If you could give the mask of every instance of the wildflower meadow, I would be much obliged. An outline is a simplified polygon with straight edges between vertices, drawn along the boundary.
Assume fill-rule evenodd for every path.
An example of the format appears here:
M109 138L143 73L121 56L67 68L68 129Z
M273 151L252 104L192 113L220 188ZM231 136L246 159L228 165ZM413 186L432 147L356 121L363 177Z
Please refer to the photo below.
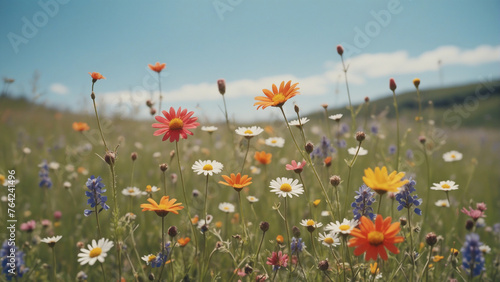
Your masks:
M99 103L100 87L110 79L95 70L79 74L87 86L86 102L94 109L91 115L58 111L10 98L7 92L0 99L2 160L0 164L2 239L0 281L498 281L500 256L499 179L498 129L452 128L440 119L432 97L419 90L426 81L396 81L388 76L385 91L391 98L389 106L381 107L368 97L360 105L351 104L348 67L345 63L342 80L349 103L345 109L318 102L318 113L303 113L300 102L309 97L299 81L285 80L262 86L247 103L254 105L254 113L235 113L226 97L232 95L231 84L223 79L212 82L220 94L221 123L209 123L197 110L180 107L162 96L161 73L167 69L166 63L149 64L149 71L158 76L158 91L139 110L149 113L150 119L117 118L106 114L106 105ZM278 119L245 124L235 122L230 116L258 114L263 111L274 111ZM411 99L404 100L412 106L400 108L398 88L401 84L412 85ZM344 63L344 48L338 45L338 61Z

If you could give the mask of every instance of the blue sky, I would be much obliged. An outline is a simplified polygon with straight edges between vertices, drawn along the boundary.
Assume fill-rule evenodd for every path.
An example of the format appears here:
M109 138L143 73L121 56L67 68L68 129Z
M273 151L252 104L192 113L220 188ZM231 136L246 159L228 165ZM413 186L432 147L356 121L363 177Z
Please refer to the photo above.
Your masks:
M165 98L163 106L184 107L196 111L205 124L223 119L221 98L216 85L217 79L224 78L227 82L226 97L231 117L243 123L278 116L277 109L256 110L254 96L262 95L262 89L287 79L298 83L302 94L293 99L305 113L320 109L322 102L334 107L346 105L347 97L335 45L344 44L353 103L361 102L366 95L373 99L390 94L388 87L389 77L395 77L399 91L412 89L412 79L418 77L422 79L421 88L428 88L467 83L478 83L482 80L500 77L500 1L395 1L270 0L144 1L92 1L58 0L22 1L9 0L0 2L0 76L17 79L9 90L15 95L24 95L31 98L31 81L36 70L39 74L38 90L43 94L37 101L65 109L90 111L92 103L89 97L91 82L88 72L98 71L108 79L97 82L95 91L101 105L109 110L118 110L123 115L148 118L149 113L143 102L152 95L157 98L157 76L146 67L148 63L162 62L168 64L161 77ZM438 60L442 61L443 81L438 76ZM290 102L286 108L291 114L293 106Z

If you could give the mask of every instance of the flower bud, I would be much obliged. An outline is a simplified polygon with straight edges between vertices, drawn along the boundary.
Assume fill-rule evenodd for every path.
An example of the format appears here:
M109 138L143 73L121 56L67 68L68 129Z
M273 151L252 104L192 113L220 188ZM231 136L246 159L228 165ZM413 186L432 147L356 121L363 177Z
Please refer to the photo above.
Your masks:
M341 182L341 178L339 176L335 175L334 175L330 178L330 182L332 186L337 187Z
M151 272L148 276L148 278L150 281L154 281L155 279L155 275L152 273Z
M341 45L337 45L336 49L337 47L337 53L341 56L343 55L344 51L343 47Z
M426 243L430 246L434 246L437 242L437 237L435 233L433 232L431 232L426 235Z
M267 232L269 229L269 223L264 221L262 222L261 222L259 226L260 228L263 232Z
M366 136L364 132L362 131L358 131L355 136L356 140L359 142L361 142L365 140Z
M425 144L426 142L426 137L424 136L419 136L419 138L418 139L421 144Z
M92 91L91 95L91 99L94 100L95 100L95 93Z
M136 154L138 153L134 152L132 154L131 152L131 157L132 161L135 161L136 160L138 155Z
M314 145L312 143L308 142L305 146L305 150L309 155L314 149Z
M217 241L215 247L217 249L221 249L219 248L223 247L223 243L221 241Z
M173 237L177 236L178 232L178 230L176 226L171 226L168 230L168 232L167 232L170 237Z
M79 241L78 243L77 241L76 247L79 249L83 248L84 246L85 248L85 244L83 242Z
M105 159L106 163L108 163L110 165L114 165L116 156L116 153L114 152L107 152L104 159Z
M151 115L155 115L156 113L156 109L151 107L150 109L150 113Z
M399 222L400 220L400 225L402 226L406 226L407 222L408 222L406 217L400 217Z
M420 83L420 79L419 78L415 78L413 81L414 86L417 88L418 88Z
M328 104L325 103L320 105L326 110L328 108Z
M295 112L298 113L299 113L299 106L295 104L294 107Z
M294 237L299 238L301 234L300 230L297 226L293 226L292 229L292 233Z
M329 264L327 260L323 260L319 262L318 266L319 270L323 271L327 271L329 267Z
M150 109L153 105L154 104L150 101L152 100L147 100L146 103L146 104Z
M224 79L220 79L217 81L219 93L222 95L224 95L226 90L226 86L225 81Z
M371 100L370 99L367 95L364 99L365 103L367 103Z
M168 169L168 165L165 163L161 164L160 163L160 167L159 165L161 171L164 172Z
M397 87L396 83L395 82L394 78L391 78L390 80L389 87L390 85L390 90L395 91Z
M253 272L253 269L251 265L247 264L246 264L244 268L244 270L245 274L249 275L250 274Z
M469 231L471 231L472 230L474 226L474 222L473 221L469 219L470 220L467 220L465 228Z

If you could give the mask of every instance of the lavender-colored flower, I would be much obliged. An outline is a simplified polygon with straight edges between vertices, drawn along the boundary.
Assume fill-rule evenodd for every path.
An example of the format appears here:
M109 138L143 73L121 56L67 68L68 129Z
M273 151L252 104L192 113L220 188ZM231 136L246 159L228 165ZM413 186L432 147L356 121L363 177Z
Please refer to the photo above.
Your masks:
M422 200L421 198L419 199L417 195L410 195L417 190L413 187L416 185L416 181L411 178L410 178L408 183L404 185L401 189L396 195L396 200L400 203L396 210L400 211L404 208L405 208L409 209L414 208L414 212L419 215L422 215L422 212L420 208L416 208L416 206L420 206L422 204Z
M379 131L379 129L377 125L372 125L370 131L371 129L371 133L374 135L377 135Z
M469 233L471 234L466 235L466 239L465 243L461 249L461 252L463 257L462 262L462 266L469 274L469 276L471 272L473 277L480 275L481 272L485 270L485 260L483 254L479 248L483 243L479 241L480 239L479 235L474 233Z
M330 140L323 136L321 142L311 153L311 158L317 158L324 159L330 155L330 154L335 152L335 150L331 144Z
M500 236L500 223L495 223L493 226L493 232L498 236Z
M388 149L388 153L391 155L393 155L396 151L396 146L394 145L390 145Z
M108 197L101 194L107 191L102 187L106 186L102 183L102 179L99 175L97 178L93 175L87 180L86 184L87 188L91 191L86 191L85 193L88 198L87 204L91 205L91 208L95 208L98 204L102 208L97 212L101 212L103 209L108 211L109 207L106 203ZM94 210L86 209L84 211L84 215L87 216L91 215Z
M302 238L298 238L293 237L291 240L291 248L292 254L298 254L302 252L306 247L305 244L302 240Z
M48 164L46 160L45 160L39 165L40 169L39 175L40 179L39 186L41 188L51 188L52 186L52 182L48 174L49 173L49 169Z
M350 127L345 123L342 123L340 126L340 133L343 134L348 133L350 131Z
M413 151L410 149L409 148L406 152L406 157L408 160L412 160L414 156Z
M5 275L7 280L11 281L13 277L23 277L24 274L30 270L25 266L24 257L25 255L23 251L18 250L17 246L9 244L9 240L5 240L2 245L0 252L2 271ZM16 256L13 258L7 257L12 254Z
M347 144L345 140L343 139L341 139L337 141L337 146L340 148L346 148L347 146Z
M353 208L354 219L359 221L362 216L365 216L373 220L375 219L376 215L373 210L372 205L375 201L375 192L368 187L364 184L359 188L359 190L354 192L356 193L355 200L351 205Z

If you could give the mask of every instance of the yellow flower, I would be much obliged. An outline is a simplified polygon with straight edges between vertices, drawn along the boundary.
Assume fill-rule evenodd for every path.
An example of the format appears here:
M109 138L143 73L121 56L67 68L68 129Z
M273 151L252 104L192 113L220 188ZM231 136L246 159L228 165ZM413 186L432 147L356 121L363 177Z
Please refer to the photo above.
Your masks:
M433 261L436 262L438 262L444 258L444 256L441 256L437 255L433 257Z
M376 261L374 264L371 264L370 262L370 271L372 275L375 275L379 273L379 269Z
M320 204L321 200L319 199L317 199L313 201L314 208L315 207L316 207Z
M389 175L387 169L385 166L381 168L376 167L374 171L371 168L365 169L365 176L363 176L363 180L366 185L376 192L381 195L387 192L398 192L398 188L409 182L407 180L401 181L405 174L406 173L394 171Z

